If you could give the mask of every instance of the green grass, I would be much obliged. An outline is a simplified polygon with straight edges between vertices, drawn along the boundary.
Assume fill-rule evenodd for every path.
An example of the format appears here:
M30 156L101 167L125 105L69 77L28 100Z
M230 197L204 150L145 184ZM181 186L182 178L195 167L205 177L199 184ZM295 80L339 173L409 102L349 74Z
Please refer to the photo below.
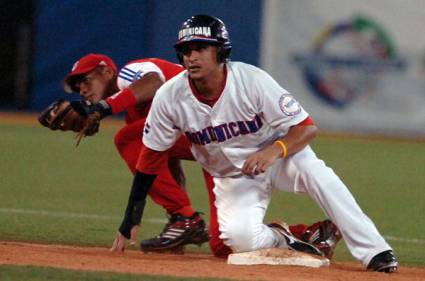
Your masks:
M113 142L114 128L102 129L98 135L83 140L79 147L75 149L73 133L55 132L39 127L0 124L0 203L0 240L28 241L109 247L113 239L125 207L132 178L130 173L114 148ZM349 139L332 139L318 138L313 144L316 153L332 167L348 186L362 208L371 218L395 250L402 264L425 266L425 219L425 147L424 143ZM311 223L325 217L313 201L306 196L275 191L266 219L280 218L290 223ZM208 220L208 200L200 170L196 163L185 162L188 190L194 206L198 210L203 211ZM148 238L160 232L164 224L154 221L159 218L165 219L164 211L150 201L145 212L139 239ZM342 242L337 250L335 260L353 260ZM204 245L199 251L209 252L208 246ZM13 271L14 266L7 269Z
M99 272L89 272L57 269L41 267L35 267L31 266L27 267L11 266L4 266L0 265L0 280L5 281L25 280L26 281L42 281L51 280L64 281L62 280L71 281L145 281L193 281L200 280L199 278L195 278L162 276L136 275ZM205 281L224 281L229 279L209 279L211 278L201 279Z
M0 143L0 151L3 161L0 162L0 185L1 195L0 216L0 239L9 240L37 241L41 242L85 245L110 246L123 214L132 180L132 176L114 148L113 141L114 129L105 129L95 137L85 138L77 149L72 133L56 132L37 127L0 125L1 136ZM208 217L208 198L203 184L194 184L201 173L199 167L195 164L187 167L187 174L195 173L195 177L188 176L188 183L194 206ZM155 220L160 219L167 220L163 209L149 201L145 214L140 239L149 238L159 233L164 224ZM207 251L209 246L205 245L201 250Z
M369 141L354 139L346 139L332 140L320 138L314 142L313 146L319 157L325 160L328 165L334 169L348 187L365 213L371 218L396 252L398 257L402 264L425 265L425 254L422 250L425 246L425 220L421 217L425 212L425 143L386 141ZM283 209L285 220L290 223L297 223L305 221L312 222L322 219L323 213L309 197L285 193L275 194L268 216L279 213L279 209ZM341 244L338 248L335 256L337 260L351 260L352 258L345 246Z

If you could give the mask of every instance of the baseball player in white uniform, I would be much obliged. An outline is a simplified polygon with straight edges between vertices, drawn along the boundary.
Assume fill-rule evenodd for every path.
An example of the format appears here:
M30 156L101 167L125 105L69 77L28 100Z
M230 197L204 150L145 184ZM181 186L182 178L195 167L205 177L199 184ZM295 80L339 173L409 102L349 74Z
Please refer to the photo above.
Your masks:
M146 147L139 156L145 158L145 166L138 167L145 177L143 184L149 185L149 178L156 173L153 159L171 147L182 133L192 141L192 152L196 159L214 178L216 201L221 238L235 253L277 247L291 247L291 240L282 234L282 228L276 224L266 225L263 221L267 207L270 201L272 188L292 192L309 194L339 229L352 255L370 271L396 272L398 264L391 248L380 234L373 223L362 211L348 189L332 169L319 159L308 144L315 137L317 130L313 120L297 100L264 71L254 66L239 62L229 62L231 46L226 27L220 19L205 15L196 15L183 23L175 46L178 57L186 70L165 83L156 94L145 126L143 140Z

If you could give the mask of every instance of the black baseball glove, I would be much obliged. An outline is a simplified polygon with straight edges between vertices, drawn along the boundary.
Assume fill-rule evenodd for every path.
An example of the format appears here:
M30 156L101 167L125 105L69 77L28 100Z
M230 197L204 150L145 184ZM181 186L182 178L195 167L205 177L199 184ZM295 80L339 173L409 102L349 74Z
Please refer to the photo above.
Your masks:
M84 128L86 121L87 117L82 115L73 109L70 102L63 99L61 99L54 102L50 105L39 115L38 120L40 124L52 130L56 130L80 132Z
M84 136L91 136L97 133L99 129L101 119L105 116L110 114L110 109L106 102L97 104L93 104L86 101L74 101L70 102L62 99L54 102L50 105L39 115L38 120L40 124L52 130L72 131L77 132L77 146Z

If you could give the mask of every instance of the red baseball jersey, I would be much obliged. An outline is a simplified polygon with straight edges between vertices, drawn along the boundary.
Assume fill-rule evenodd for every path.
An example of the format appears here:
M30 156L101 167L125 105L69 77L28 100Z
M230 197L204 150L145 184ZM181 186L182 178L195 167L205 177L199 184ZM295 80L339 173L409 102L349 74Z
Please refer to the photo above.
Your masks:
M119 72L117 79L117 85L121 90L130 86L134 82L141 78L145 75L153 72L157 73L163 82L167 81L185 69L182 66L168 61L156 58L145 58L131 61L124 66ZM131 123L142 118L146 118L150 108L152 102L147 102L127 109L126 119L126 123Z

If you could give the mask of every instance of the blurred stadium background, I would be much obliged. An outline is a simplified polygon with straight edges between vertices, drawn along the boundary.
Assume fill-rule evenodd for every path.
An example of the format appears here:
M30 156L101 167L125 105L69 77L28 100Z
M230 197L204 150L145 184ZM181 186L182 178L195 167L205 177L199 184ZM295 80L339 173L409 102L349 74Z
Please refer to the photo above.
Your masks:
M72 0L66 1L44 0L2 0L0 6L0 156L0 240L23 241L109 247L127 199L131 178L113 145L113 137L121 122L103 123L101 132L75 149L72 134L50 131L38 125L34 115L14 113L36 113L58 98L79 98L63 93L62 80L79 57L91 52L109 54L120 67L130 60L145 57L158 57L177 62L173 47L180 24L191 15L205 13L221 18L229 29L233 47L232 58L262 67L297 98L314 118L322 131L339 134L338 138L321 136L313 144L314 149L345 181L356 198L397 252L402 264L424 265L425 223L424 219L425 151L425 71L424 67L425 39L421 32L425 24L425 2L421 0L355 0L211 0L207 1L171 0L118 1L108 0ZM309 198L279 192L273 199L266 219L282 217L290 223L311 222L323 218L323 214ZM209 214L199 166L186 161L188 188L195 208ZM158 233L166 222L162 209L154 204L148 205L140 238L148 238ZM336 260L353 260L344 246L338 248ZM364 135L368 138L349 138L353 135ZM209 251L205 244L200 251ZM378 135L379 139L369 138Z
M38 111L54 100L66 96L62 90L61 81L76 59L90 52L104 53L110 56L121 66L129 60L145 57L158 57L176 61L173 46L179 25L191 15L205 13L217 16L227 24L233 45L232 59L244 61L262 67L287 89L294 94L314 117L321 128L327 131L369 133L385 135L421 138L425 136L425 79L424 62L425 38L418 33L425 24L425 3L420 0L402 2L395 0L380 1L374 0L341 1L327 0L318 1L310 0L297 1L293 0L231 0L196 1L184 0L145 1L79 0L62 1L44 0L24 0L18 1L2 0L1 7L0 90L0 109Z

